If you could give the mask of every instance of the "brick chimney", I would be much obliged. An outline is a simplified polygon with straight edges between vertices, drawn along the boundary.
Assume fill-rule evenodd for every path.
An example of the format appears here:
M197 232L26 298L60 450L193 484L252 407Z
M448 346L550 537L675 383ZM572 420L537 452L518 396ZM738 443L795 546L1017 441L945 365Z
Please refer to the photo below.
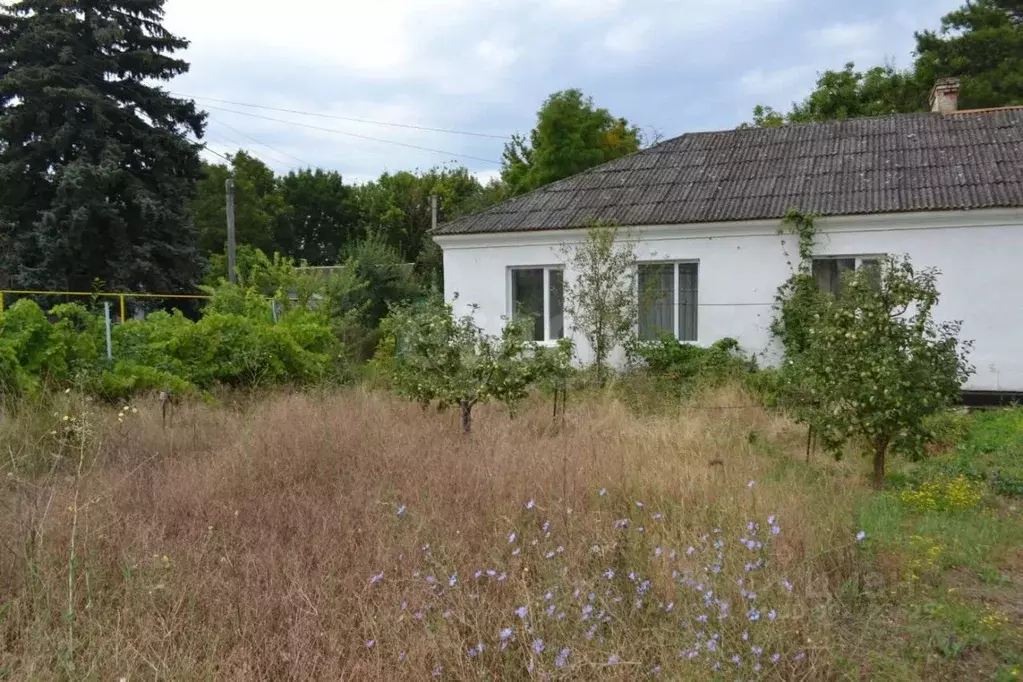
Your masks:
M947 77L937 79L931 93L930 97L931 111L937 113L948 113L955 112L957 108L958 97L961 83L960 79L956 77Z

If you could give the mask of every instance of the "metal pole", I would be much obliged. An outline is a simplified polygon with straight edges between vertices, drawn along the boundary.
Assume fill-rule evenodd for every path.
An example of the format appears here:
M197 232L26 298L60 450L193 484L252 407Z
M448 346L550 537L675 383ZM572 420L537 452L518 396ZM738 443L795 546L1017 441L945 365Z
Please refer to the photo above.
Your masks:
M432 225L432 229L434 232L437 228L438 222L438 197L435 193L430 196L431 203Z
M236 253L235 220L235 188L233 179L229 178L226 182L227 220L227 244L228 278L230 283L236 283Z
M120 308L121 324L124 324L126 321L126 311L125 298L124 294L119 296Z
M275 325L278 321L278 316L276 303L276 299L271 299L272 317Z
M105 319L106 344L107 356L107 361L112 361L112 347L111 324L111 303L108 301L104 301Z

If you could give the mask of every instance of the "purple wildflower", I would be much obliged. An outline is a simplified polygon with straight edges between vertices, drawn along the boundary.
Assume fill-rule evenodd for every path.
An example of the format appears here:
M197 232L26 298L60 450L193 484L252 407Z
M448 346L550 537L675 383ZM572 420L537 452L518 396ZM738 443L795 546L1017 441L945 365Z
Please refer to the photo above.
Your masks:
M614 578L615 576L615 572L614 570L609 568L603 574L606 579L610 580Z
M545 646L543 640L538 638L533 641L532 645L532 649L537 655L541 654L544 650Z
M781 532L781 528L777 525L772 525L771 530L772 535L773 535L777 536Z
M780 660L781 654L777 653L775 653L770 657L771 663L775 664Z
M508 539L508 543L511 544L515 542L517 537L515 532L513 532L509 534Z
M432 672L432 677L437 678L441 676L443 670L442 666L438 665L439 666L436 666Z
M806 655L804 652L800 651L793 657L793 661L798 662L800 662L805 659Z
M552 604L548 605L547 609L546 610L546 615L551 618L554 614L556 609L556 605L552 603Z
M741 657L737 654L731 658L731 662L737 666L741 666Z
M786 579L788 578L782 578L782 583L785 588L788 592L792 592L793 588L793 585Z
M750 480L747 484L747 487L751 489L756 485L756 482L754 480Z
M747 618L752 622L757 622L760 618L760 611L752 607L747 613Z
M406 509L406 505L403 504L399 504L397 508L397 516L401 516L405 513Z
M500 631L499 636L500 640L504 641L512 637L513 631L511 627L506 627Z
M427 583L432 585L436 583L436 578L432 575L428 575L425 580Z
M448 582L450 587L454 587L457 583L457 573L453 573L450 577Z
M709 652L716 652L717 648L717 640L711 639L706 642L706 647Z
M862 542L867 536L866 532L862 530L857 533L856 537L856 541L858 542Z
M598 493L598 496L602 497L607 495L607 491L606 488L602 488Z
M628 527L629 521L628 519L619 519L614 522L614 527L618 529L623 529Z
M555 664L557 668L564 668L566 663L567 658L570 652L569 648L562 648L558 654L555 660Z
M776 519L776 515L770 515L767 520L768 524L774 524Z
M593 606L590 604L585 604L582 608L582 613L581 620L585 621L588 620L593 610Z
M371 578L369 582L371 585L376 583L380 581L384 578L384 572L382 572L372 577Z
M748 641L749 639L749 633L747 632L743 632L742 635L742 640L744 641Z
M607 665L614 665L618 663L619 662L619 658L617 654L613 654L608 658Z
M686 552L687 556L690 556L696 552L694 551L696 551L694 547L690 546L687 550Z
M549 530L551 525L549 521L545 521L542 527L542 531L546 534Z
M752 653L756 656L760 656L761 655L763 651L762 647L756 646L752 646L751 649Z
M521 552L521 548L516 547L511 553L512 556L518 556Z
M767 616L768 620L772 622L775 621L775 620L777 616L776 611L772 609L768 614Z
M654 555L659 558L663 553L663 549L660 547L656 547L654 551Z
M366 647L369 648L373 648L375 644L375 640L370 639L366 643Z
M525 505L525 509L530 510L532 510L535 506L535 502L532 498Z
M399 652L398 658L399 662L403 662L405 661L407 656L406 652L402 651L403 652Z
M515 610L515 614L521 619L525 619L528 613L528 609L527 606L521 606Z
M659 520L663 519L663 513L658 512L658 513L653 514L652 518L654 519L652 520Z
M503 582L505 581L507 577L507 573L503 572L497 577L498 582Z
M758 672L761 670L761 666L759 663L755 663L752 669L754 672Z
M635 503L637 508L643 508L644 506L644 504L640 501L636 501L636 503Z

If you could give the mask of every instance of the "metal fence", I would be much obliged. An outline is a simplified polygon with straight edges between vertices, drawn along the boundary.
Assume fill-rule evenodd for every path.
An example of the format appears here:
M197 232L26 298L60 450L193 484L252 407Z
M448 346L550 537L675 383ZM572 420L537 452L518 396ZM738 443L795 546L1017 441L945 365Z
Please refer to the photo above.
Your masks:
M127 318L127 299L161 299L184 300L209 300L212 296L196 294L170 294L126 293L88 292L58 291L30 290L0 290L0 314L4 311L6 295L29 296L63 296L93 298L111 298L119 301L120 320L122 324Z

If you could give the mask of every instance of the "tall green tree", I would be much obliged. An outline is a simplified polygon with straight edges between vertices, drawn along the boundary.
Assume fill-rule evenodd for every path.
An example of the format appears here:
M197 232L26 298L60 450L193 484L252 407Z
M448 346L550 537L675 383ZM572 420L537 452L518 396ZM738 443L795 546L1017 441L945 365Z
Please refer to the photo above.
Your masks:
M343 250L357 241L361 235L358 210L354 188L345 185L339 172L308 169L290 173L279 180L279 190L282 209L276 216L273 239L275 248L298 261L305 261L312 265L329 265L337 263Z
M817 122L927 110L930 86L924 87L912 70L900 70L891 65L873 67L865 71L858 71L852 61L841 70L827 70L819 76L814 89L802 102L794 103L789 113L783 115L769 106L758 105L753 109L753 123L744 123L741 127L776 127L789 123Z
M516 135L505 147L502 166L502 178L510 195L518 195L638 150L642 144L642 135L638 128L629 124L624 118L616 118L606 109L597 106L577 88L553 93L543 104L537 114L537 122L527 141L523 136Z
M364 184L357 189L358 203L365 234L378 239L396 249L403 263L417 263L417 268L423 278L436 283L441 267L440 253L428 234L432 224L430 196L435 193L438 197L438 221L444 222L476 210L481 210L501 198L501 189L493 184L485 187L464 167L450 168L434 168L425 172L414 173L405 171L391 174L386 172L376 181Z
M961 76L960 108L980 108L1023 104L1023 0L971 0L958 9L944 16L938 32L926 31L916 34L918 57L915 70L923 83L933 83L936 78L950 76Z
M226 179L233 177L235 184L236 239L238 244L249 245L271 254L280 250L274 240L274 228L279 216L286 210L275 173L264 163L243 150L229 156L231 165L217 164L203 164L204 175L198 185L192 209L199 234L199 247L205 255L224 252L226 243Z
M174 98L155 84L189 71L189 64L172 56L189 44L162 27L164 0L21 0L0 6L0 266L7 270L15 287L86 290L97 277L113 288L164 292L191 290L200 277L202 266L188 204L201 171L197 145L185 135L202 136L205 120L192 101Z

